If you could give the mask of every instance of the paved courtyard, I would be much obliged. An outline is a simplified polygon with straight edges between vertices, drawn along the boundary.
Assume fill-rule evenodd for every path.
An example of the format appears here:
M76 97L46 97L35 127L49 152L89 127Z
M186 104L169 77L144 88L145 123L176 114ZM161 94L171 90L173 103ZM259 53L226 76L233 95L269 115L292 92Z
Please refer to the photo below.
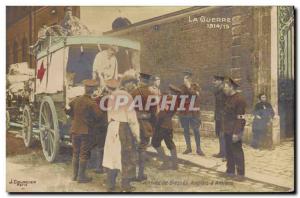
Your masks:
M273 150L266 150L268 149L258 150L254 149L245 143L243 146L245 156L246 176L249 178L266 182L290 188L293 188L294 184L294 141L290 139L291 140L284 140L281 144L276 146ZM221 159L215 158L211 155L218 153L219 149L218 139L210 137L201 137L201 148L205 154L204 158L195 154L195 143L193 135L191 137L193 152L194 153L186 155L180 154L186 149L183 133L178 132L174 134L174 140L177 147L178 155L180 159L186 160L204 167L221 172L225 171L226 167L226 162L223 162ZM153 151L150 147L149 150ZM162 145L166 146L164 143Z
M88 174L93 177L93 182L85 184L79 184L71 180L72 171L71 160L71 152L69 147L63 150L58 161L54 163L49 163L45 160L41 151L37 149L26 149L25 153L8 156L6 162L7 171L6 186L7 191L12 192L99 192L106 192L105 181L106 183L106 174L95 174L92 170L88 170ZM231 179L225 178L216 171L191 165L192 164L180 163L178 171L170 170L164 171L158 170L159 161L154 157L146 163L146 172L148 176L148 180L141 183L133 182L132 185L136 187L135 192L286 192L290 189L252 180L246 180L241 182ZM118 176L116 192L120 192L120 178Z

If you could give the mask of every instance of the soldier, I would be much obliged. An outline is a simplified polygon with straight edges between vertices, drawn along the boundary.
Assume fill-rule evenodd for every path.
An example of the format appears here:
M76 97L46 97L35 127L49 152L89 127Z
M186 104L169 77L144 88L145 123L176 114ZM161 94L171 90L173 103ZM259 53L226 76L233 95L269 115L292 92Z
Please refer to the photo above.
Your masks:
M245 114L246 102L243 96L236 90L239 86L235 81L230 78L226 77L224 80L224 85L223 90L226 97L224 108L224 112L222 124L222 133L223 131L225 136L226 152L227 166L226 175L230 177L235 176L235 170L237 167L237 179L243 180L245 174L244 159L244 154L242 146L242 136L245 124Z
M78 181L78 183L85 183L89 182L93 179L86 176L85 171L87 166L87 162L89 158L91 146L91 131L89 130L93 124L90 120L95 120L102 116L99 108L96 103L92 100L91 96L98 85L95 80L84 80L83 82L85 86L85 94L76 98L69 104L70 108L66 110L66 113L71 116L72 120L72 124L70 132L71 132L71 136L73 149L72 166L73 164L73 176L72 181Z
M224 77L220 75L215 75L214 78L213 85L214 85L215 105L215 110L214 114L215 122L215 129L216 135L219 139L219 153L217 154L212 155L217 158L225 158L225 142L224 135L221 130L221 126L222 120L223 111L225 100L225 95L223 91L223 83Z
M177 170L178 166L177 165L177 156L176 145L174 144L173 137L172 117L175 115L177 106L178 106L178 101L176 101L175 107L174 109L170 109L171 105L170 103L165 105L164 109L160 110L157 116L155 127L155 131L152 140L152 145L156 150L159 156L159 157L163 162L159 169L163 170L170 169ZM169 163L167 158L161 145L163 139L165 143L171 154L171 164ZM166 95L162 97L167 97L167 101L172 101L172 95Z
M102 167L103 157L104 147L107 130L108 123L107 118L107 111L104 109L100 108L101 114L102 116L97 118L99 119L93 121L94 125L90 128L91 132L94 136L93 141L92 150L94 153L95 158L96 162L95 173L100 174L104 173L103 166ZM106 93L103 91L100 96L95 97L94 100L99 107L100 105L100 100L105 99ZM105 107L107 107L107 100L104 100L104 108Z
M129 108L129 104L131 104L133 100L131 96L127 91L135 79L130 80L128 79L125 81L121 81L121 86L119 90L117 80L112 80L108 81L107 85L112 91L109 98L108 102L108 106L107 113L109 123L105 142L104 151L103 166L108 168L107 175L107 191L114 191L115 189L116 178L118 173L118 170L121 171L121 183L122 191L127 192L133 191L134 187L130 185L130 172L133 166L135 168L135 161L132 152L134 146L133 142L139 143L139 133L140 129L135 110ZM119 106L120 101L127 101L127 102Z
M155 95L159 96L161 95L160 86L160 81L161 81L159 76L152 76L151 79L153 82L151 86L149 87L151 92Z
M200 115L200 111L190 111L189 107L190 105L191 99L193 96L196 97L195 104L195 106L199 108L199 87L197 84L193 83L191 78L192 76L192 72L188 70L183 72L184 74L184 84L180 87L181 93L181 95L187 95L189 96L185 103L185 111L180 111L179 114L180 121L182 126L184 130L184 135L187 147L183 154L187 154L192 152L190 136L189 130L190 125L192 127L196 144L196 153L201 156L205 156L201 149L200 144L200 133L199 129L201 125Z
M146 109L145 107L149 96L153 94L150 89L151 75L143 73L140 73L140 84L136 89L131 92L132 97L134 98L140 96L142 99L142 103L143 107L142 110L138 109L136 109L137 113L137 115L140 127L140 135L141 141L138 150L139 154L138 155L138 163L139 167L137 179L138 181L142 181L147 179L147 175L144 172L146 156L146 149L150 142L150 139L153 135L153 131L154 133L153 127L155 120L156 109L154 106L149 109Z

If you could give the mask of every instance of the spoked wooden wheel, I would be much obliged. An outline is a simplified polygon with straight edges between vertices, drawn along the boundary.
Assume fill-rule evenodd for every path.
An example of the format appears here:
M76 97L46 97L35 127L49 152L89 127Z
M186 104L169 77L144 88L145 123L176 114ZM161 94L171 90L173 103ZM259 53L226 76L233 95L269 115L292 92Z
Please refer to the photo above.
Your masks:
M60 138L59 131L57 114L55 108L55 106L52 100L49 96L45 96L42 101L40 108L39 117L39 124L40 138L43 151L45 157L47 161L52 162L54 161L58 154L60 145Z
M31 146L33 141L32 132L32 124L31 113L30 109L28 105L25 105L23 112L22 125L22 135L24 143L26 147L30 147Z

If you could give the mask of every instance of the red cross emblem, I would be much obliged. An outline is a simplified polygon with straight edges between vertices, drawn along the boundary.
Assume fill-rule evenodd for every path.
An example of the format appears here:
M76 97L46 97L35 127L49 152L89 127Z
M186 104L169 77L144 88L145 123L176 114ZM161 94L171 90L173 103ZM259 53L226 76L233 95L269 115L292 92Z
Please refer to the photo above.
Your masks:
M41 82L45 73L46 69L44 68L43 61L42 62L40 68L38 69L37 76L37 80L38 78Z

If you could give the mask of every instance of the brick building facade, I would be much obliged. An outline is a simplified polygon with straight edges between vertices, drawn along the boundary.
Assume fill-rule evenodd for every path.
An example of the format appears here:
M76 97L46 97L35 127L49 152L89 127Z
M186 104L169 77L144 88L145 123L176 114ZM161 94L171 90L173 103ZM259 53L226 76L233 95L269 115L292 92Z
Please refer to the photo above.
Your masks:
M282 125L294 125L293 118L285 119L279 122L280 115L293 114L293 105L281 112L279 107L293 101L285 101L281 105L278 100L283 90L278 89L280 80L280 69L294 68L293 64L283 64L282 68L278 68L282 58L279 51L280 46L277 35L280 31L278 27L281 21L282 12L279 7L193 7L176 12L133 24L121 30L105 32L109 35L133 39L141 42L141 70L147 72L161 76L163 89L167 88L168 83L182 84L182 76L181 71L187 68L191 69L194 74L194 80L202 87L201 96L202 117L204 128L204 133L212 135L214 130L213 117L214 99L211 89L212 76L219 72L231 75L240 83L241 89L247 100L247 125L245 131L245 140L251 140L251 114L253 107L258 100L257 96L262 92L266 93L276 112L272 128L272 139L275 144L288 133L294 133L293 128L288 132ZM289 48L293 48L293 37L290 36L290 41L285 41ZM293 83L289 83L288 90L293 90ZM294 31L292 25L288 23L290 32ZM293 10L287 18L293 18ZM294 10L290 6L283 9ZM287 77L293 81L293 77ZM289 58L294 59L291 54Z
M44 24L48 26L58 24L64 19L65 6L7 6L6 9L6 69L11 64L21 62L28 62L31 67L35 67L35 62L34 57L29 54L29 46L34 44L37 40L38 31ZM80 11L79 7L73 7L73 15L80 17Z

